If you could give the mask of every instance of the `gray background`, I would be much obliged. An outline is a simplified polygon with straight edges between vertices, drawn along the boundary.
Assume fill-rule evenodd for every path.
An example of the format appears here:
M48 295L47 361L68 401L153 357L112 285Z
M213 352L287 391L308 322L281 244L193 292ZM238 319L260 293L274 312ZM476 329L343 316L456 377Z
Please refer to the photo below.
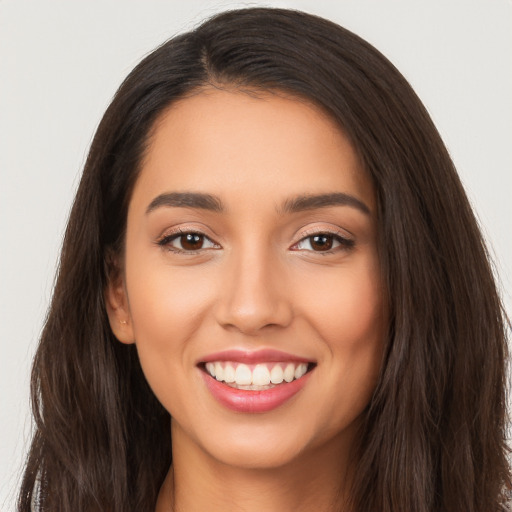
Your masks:
M262 5L298 8L327 17L363 36L389 57L408 79L429 110L454 159L493 252L509 314L511 310L512 248L512 2L508 0L346 0L326 2L308 0L261 2L122 0L57 1L43 0L0 0L0 435L0 511L14 511L14 499L31 430L28 391L30 364L51 294L54 273L65 222L93 132L118 85L143 55L172 35L195 26L205 17L227 8Z

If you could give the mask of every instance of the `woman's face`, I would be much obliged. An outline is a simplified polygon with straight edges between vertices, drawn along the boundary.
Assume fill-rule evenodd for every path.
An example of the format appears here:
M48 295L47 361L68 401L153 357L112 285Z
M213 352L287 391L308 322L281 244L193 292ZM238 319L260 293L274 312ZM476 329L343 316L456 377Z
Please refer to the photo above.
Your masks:
M173 439L200 449L202 453L230 465L248 467L276 467L320 450L339 450L352 442L356 425L373 392L380 364L386 322L376 240L376 209L373 189L346 137L327 116L303 101L266 93L253 96L243 93L209 89L173 104L157 122L129 205L123 282L110 285L109 312L114 332L123 343L136 343L143 371L154 393L172 416Z

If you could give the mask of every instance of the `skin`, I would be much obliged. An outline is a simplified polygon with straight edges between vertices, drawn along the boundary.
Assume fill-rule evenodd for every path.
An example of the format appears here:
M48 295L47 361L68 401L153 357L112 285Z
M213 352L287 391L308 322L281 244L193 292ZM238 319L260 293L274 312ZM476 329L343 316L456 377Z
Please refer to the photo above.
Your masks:
M376 243L376 212L374 190L344 132L317 108L301 100L268 93L249 94L230 90L206 89L172 105L157 122L129 205L125 252L119 276L113 277L107 293L109 318L116 337L123 343L135 343L146 378L159 400L172 415L173 464L160 493L156 511L275 511L338 510L350 478L349 462L363 412L373 393L381 361L386 319ZM209 354L233 348L249 350L273 348L317 362L304 388L284 405L265 413L254 414L231 411L217 402L206 387L197 362ZM198 192L216 195L224 205L224 212L161 205L147 211L154 198L168 192ZM300 195L334 193L350 194L368 207L368 213L351 204L319 207L297 212L282 211L284 202ZM180 253L180 239L168 240L179 229L204 233L203 249ZM311 235L327 233L333 249L312 245ZM352 241L351 245L337 242L331 233Z

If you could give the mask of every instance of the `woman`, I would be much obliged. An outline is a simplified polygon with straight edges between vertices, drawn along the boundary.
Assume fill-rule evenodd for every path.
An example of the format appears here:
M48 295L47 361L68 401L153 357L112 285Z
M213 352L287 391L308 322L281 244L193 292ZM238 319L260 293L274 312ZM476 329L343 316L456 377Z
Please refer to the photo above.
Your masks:
M404 78L379 52L353 34L325 20L298 12L275 9L249 9L217 15L194 31L172 39L144 59L123 83L102 121L93 142L68 225L51 309L34 363L33 396L37 426L20 495L19 510L39 510L180 511L197 510L476 511L503 510L511 486L505 439L505 321L482 239L457 174L430 118Z

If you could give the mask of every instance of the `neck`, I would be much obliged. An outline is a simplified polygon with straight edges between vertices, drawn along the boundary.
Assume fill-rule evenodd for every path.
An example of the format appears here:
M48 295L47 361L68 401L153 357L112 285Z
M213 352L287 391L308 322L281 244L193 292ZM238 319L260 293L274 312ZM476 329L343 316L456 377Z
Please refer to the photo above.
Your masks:
M327 512L342 512L347 498L347 490L351 479L348 464L350 448L353 438L345 434L342 442L332 443L303 454L280 467L262 468L238 467L225 464L211 457L189 439L177 426L172 429L173 441L173 464L160 491L156 512L190 512L200 510L231 512L237 511L254 512L264 510L268 512L309 512L321 510Z

